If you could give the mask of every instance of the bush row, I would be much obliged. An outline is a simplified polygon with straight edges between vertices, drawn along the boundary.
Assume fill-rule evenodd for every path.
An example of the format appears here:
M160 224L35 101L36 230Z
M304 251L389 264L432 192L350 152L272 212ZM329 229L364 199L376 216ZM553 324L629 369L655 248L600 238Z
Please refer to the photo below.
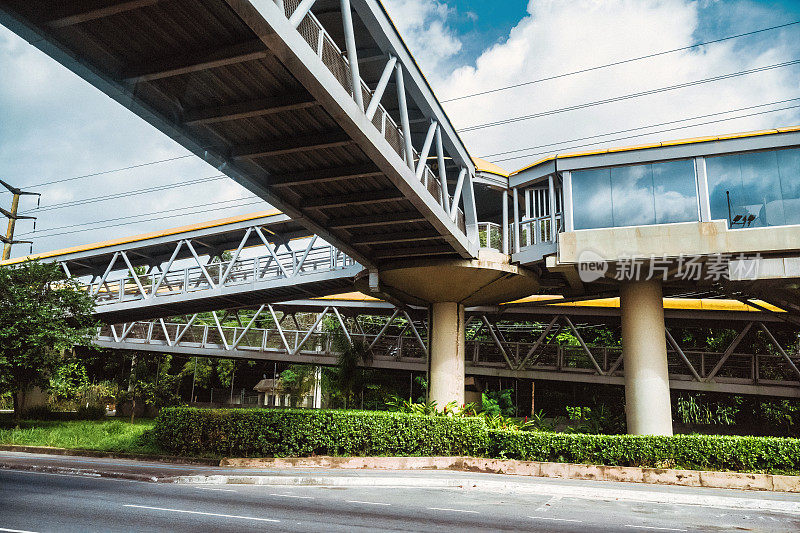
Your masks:
M343 456L387 456L478 455L486 448L486 428L482 419L463 419L383 412L321 410L316 411L252 409L211 410L192 408L163 408L157 418L154 430L154 438L159 446L173 453L226 456L264 456L275 457L320 455Z
M627 466L781 473L800 473L800 439L765 437L750 437L683 435L673 437L567 434L489 429L482 418L458 418L397 413L352 411L252 410L209 410L193 408L164 408L156 420L153 436L158 446L172 453L197 455L271 457L326 455L337 456L476 456L552 462L562 462Z

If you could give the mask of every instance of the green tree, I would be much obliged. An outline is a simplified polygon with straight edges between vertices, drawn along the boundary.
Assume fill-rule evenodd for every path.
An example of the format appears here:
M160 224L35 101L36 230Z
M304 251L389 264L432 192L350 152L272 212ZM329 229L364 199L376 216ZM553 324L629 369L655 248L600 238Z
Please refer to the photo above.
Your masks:
M79 345L89 345L96 332L97 325L92 316L94 301L74 280L65 278L58 264L30 261L14 267L0 267L0 392L14 392L14 416L17 421L21 417L19 399L33 386L48 387L50 377L65 360L63 353Z

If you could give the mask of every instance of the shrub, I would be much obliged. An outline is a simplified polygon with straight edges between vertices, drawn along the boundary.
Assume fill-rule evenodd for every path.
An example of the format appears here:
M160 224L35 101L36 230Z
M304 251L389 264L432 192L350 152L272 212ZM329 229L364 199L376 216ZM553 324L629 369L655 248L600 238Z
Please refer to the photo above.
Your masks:
M317 411L256 409L208 410L193 408L164 408L156 419L154 438L158 445L171 452L185 454L201 454L221 456L301 456L322 455L345 456L437 456L480 455L486 448L486 426L482 419L459 418L383 412L322 410Z
M322 410L318 411L253 409L211 410L192 408L164 408L157 418L152 436L153 442L166 451L179 454L229 456L297 457L318 455L353 456L477 456L550 462L561 462L623 466L800 474L800 439L793 438L680 435L671 437L649 436L570 434L492 428L509 426L486 423L493 419L383 412Z
M670 437L623 435L597 435L489 430L487 456L549 462L561 462L623 466L781 473L800 473L800 440L788 438L693 435L678 435Z

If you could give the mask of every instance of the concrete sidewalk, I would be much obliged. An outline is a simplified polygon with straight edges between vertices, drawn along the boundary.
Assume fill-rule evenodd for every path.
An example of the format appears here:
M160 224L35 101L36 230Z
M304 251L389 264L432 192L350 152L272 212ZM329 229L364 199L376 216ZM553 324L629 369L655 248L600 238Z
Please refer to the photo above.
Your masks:
M119 478L137 481L186 485L224 485L360 487L397 487L481 491L522 495L578 498L588 500L699 505L721 508L781 512L800 516L800 497L794 494L691 487L667 486L636 483L539 478L508 475L434 470L352 470L317 468L313 469L251 469L163 463L157 462L32 454L17 452L0 452L0 468L53 474Z

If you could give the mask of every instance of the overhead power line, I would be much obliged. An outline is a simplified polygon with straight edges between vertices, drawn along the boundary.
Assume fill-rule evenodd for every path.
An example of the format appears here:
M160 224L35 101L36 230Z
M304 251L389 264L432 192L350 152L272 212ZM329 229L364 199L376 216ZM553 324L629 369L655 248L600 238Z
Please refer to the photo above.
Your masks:
M184 216L201 214L216 211L220 208L209 209L198 211L182 213L164 216L154 217L145 219L141 219L133 222L127 222L94 227L92 230L103 229L132 225L138 223L148 222L162 220ZM87 231L86 229L78 229L70 231L45 234L36 234L37 239L48 238L52 237L72 234ZM228 206L228 208L241 207L260 204L260 205L264 205L265 201L261 200L236 205Z
M28 187L40 187L83 179L93 177L144 167L162 163L194 157L194 154L190 154L181 156L148 162L109 170L66 178L31 185Z
M561 113L640 97L713 82L795 65L800 63L800 58L790 61L774 64L693 81L609 98L541 112L532 114L509 118L503 120L479 124L457 130L462 133L528 120Z
M484 159L505 155L571 143L637 131L705 118L717 116L764 107L798 101L800 97L750 106L713 113L693 116L691 117L642 126L582 137L516 149L478 156ZM781 108L779 109L763 111L766 113L783 110L788 108ZM733 117L725 120L732 120L741 117ZM652 132L646 132L639 135L645 135ZM686 127L693 127L693 124Z
M721 42L800 24L800 20L792 22L760 29L744 33L721 38L709 41L700 42L687 46L663 51L609 63L543 78L528 81L497 88L464 95L440 101L443 103L453 102L479 96L498 92L551 80L562 78L624 64L669 54L681 51L688 50L702 46Z
M118 193L59 203L49 206L37 209L37 212L44 212L94 203L123 198L161 191L224 179L226 175L218 175L170 184L146 188Z
M752 113L721 119L714 120L649 132L645 134L654 134L690 128L698 126L756 116L780 111L800 108L800 104L797 105ZM644 134L633 135L604 140L593 143L583 144L560 148L559 150L571 150L612 142L638 137ZM551 154L553 151L545 151L497 159L496 162L508 161L541 155Z
M88 222L68 225L62 225L55 228L48 228L40 229L38 234L36 230L23 234L31 236L41 236L43 232L83 227L110 222L115 222L125 220L136 219L150 213L138 213L130 216L116 217ZM241 197L228 200L207 203L187 206L164 210L160 210L159 214L180 212L198 208L213 206L218 206L218 208L223 208L223 204L229 204L235 202L250 200L255 200L251 197ZM233 205L224 207L228 208L237 206Z

